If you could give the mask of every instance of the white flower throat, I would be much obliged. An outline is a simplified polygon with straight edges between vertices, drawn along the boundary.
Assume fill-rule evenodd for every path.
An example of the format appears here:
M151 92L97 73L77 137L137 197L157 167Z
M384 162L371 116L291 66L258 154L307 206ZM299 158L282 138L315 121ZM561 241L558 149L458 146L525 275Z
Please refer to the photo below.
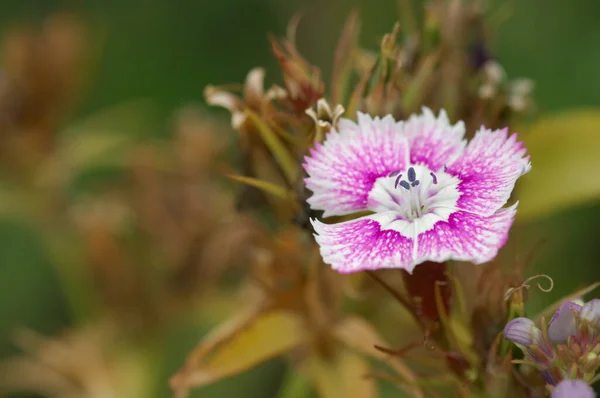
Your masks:
M445 169L434 172L424 165L411 165L405 170L393 172L386 176L377 179L369 195L367 206L374 212L393 212L400 218L408 221L422 218L430 214L437 215L436 220L447 219L448 210L456 210L456 204L460 194L457 188L459 181L456 177L446 173Z

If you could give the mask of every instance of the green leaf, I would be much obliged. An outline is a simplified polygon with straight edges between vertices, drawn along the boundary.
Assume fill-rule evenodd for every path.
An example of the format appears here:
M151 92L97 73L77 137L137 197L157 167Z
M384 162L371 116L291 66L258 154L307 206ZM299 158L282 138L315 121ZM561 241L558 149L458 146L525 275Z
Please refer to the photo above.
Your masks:
M130 147L135 143L136 137L146 135L155 128L157 118L155 110L151 103L144 101L132 101L99 111L71 125L61 133L59 144L55 155L49 158L44 168L43 178L59 180L69 174L76 173L102 166L125 166Z
M360 19L356 10L353 10L347 18L335 52L334 63L331 82L332 103L334 105L343 103L347 92L352 70L352 56L356 50L360 28Z
M273 183L259 179L245 176L235 175L227 175L227 177L235 181L239 182L255 187L282 199L288 199L289 195L285 188Z
M319 397L324 398L337 398L341 397L354 398L373 398L377 396L376 384L373 378L368 376L369 370L368 363L357 354L346 349L338 352L331 358L324 358L315 354L311 355L306 361L304 370L315 386Z
M0 217L5 218L9 218L19 220L36 221L33 212L30 210L34 202L35 202L28 191L25 191L17 187L6 184L0 184Z
M310 393L312 390L312 386L309 379L303 374L299 372L294 368L290 368L282 384L278 394L278 398L302 398L311 397Z
M248 117L256 127L261 136L262 139L281 168L287 180L290 184L294 183L298 177L298 164L290 152L280 140L277 134L255 113L248 109L245 110Z
M392 357L376 349L375 346L385 347L389 346L378 333L374 327L364 319L356 317L348 317L341 321L334 331L336 338L353 350L388 364L404 381L402 388L411 396L417 398L425 398L424 392L417 386L418 380L417 376L400 358Z
M251 311L220 325L195 348L189 356L186 364L171 380L171 385L176 392L177 397L184 396L190 388L202 386L242 372L257 365L291 350L304 342L306 337L301 320L292 313L284 312L268 312L264 313Z
M598 150L600 146L600 109L588 109L568 112L554 116L543 118L537 122L524 134L520 136L524 141L532 162L532 170L520 180L518 193L519 199L518 220L522 221L538 217L591 201L600 199L600 179L597 175L600 165Z

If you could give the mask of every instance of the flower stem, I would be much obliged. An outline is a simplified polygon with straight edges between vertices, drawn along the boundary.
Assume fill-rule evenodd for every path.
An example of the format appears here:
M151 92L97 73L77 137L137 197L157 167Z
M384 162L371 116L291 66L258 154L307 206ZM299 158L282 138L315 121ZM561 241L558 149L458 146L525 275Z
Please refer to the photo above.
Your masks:
M373 271L367 270L366 274L379 284L399 302L406 308L413 317L419 326L420 326L425 330L425 326L421 319L417 315L415 311L414 306L400 293L393 288L382 279Z

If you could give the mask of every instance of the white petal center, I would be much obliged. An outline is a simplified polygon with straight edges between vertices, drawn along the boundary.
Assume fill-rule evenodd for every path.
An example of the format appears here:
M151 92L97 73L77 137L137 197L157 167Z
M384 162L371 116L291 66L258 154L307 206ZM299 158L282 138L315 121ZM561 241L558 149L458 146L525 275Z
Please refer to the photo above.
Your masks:
M391 218L390 222L381 224L382 229L393 229L405 235L412 235L416 236L432 228L438 221L448 221L451 214L457 211L456 204L461 194L458 190L459 179L447 173L442 169L434 172L424 165L411 165L405 170L400 170L383 177L378 178L369 194L367 203L368 209L377 213L385 213L386 218ZM407 228L412 229L412 234L407 234Z

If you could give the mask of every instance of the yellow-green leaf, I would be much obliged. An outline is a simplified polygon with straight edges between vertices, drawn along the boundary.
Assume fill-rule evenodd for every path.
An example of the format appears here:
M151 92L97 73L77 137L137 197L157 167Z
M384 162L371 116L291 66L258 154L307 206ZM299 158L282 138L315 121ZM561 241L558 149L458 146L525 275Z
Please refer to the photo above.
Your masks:
M17 187L1 184L0 187L0 217L4 218L21 219L30 220L39 214L31 210L32 206L35 206L35 198L32 198L30 192L21 189Z
M281 168L288 182L291 184L298 178L298 163L290 152L279 139L278 135L255 113L248 109L245 112L251 121L253 122L260 134L262 139Z
M104 165L123 165L129 148L134 141L134 137L144 133L153 128L156 118L156 112L152 104L146 101L131 101L95 113L71 125L61 133L59 147L56 155L50 160L49 168L55 167L68 168L68 171L77 171L88 168ZM60 172L67 172L61 168Z
M343 349L330 358L325 358L315 354L310 356L305 364L304 371L312 381L317 391L320 398L372 398L377 396L375 380L369 376L369 368L367 362L356 353Z
M282 199L286 199L289 197L288 193L285 188L273 183L259 179L245 176L235 175L227 175L227 177L233 180L255 187Z
M531 155L532 169L530 173L522 177L519 186L519 199L518 220L526 220L578 205L590 201L600 199L600 180L596 171L600 169L600 157L598 153L600 146L600 109L588 109L567 112L554 116L543 118L521 135L529 154Z
M356 351L386 363L394 369L405 382L402 386L412 397L419 398L425 398L424 393L418 385L418 378L400 359L391 357L375 348L374 346L387 347L389 346L378 333L373 326L361 318L353 317L346 317L334 331L336 337L350 348Z
M291 350L304 342L306 337L301 320L295 314L286 312L268 312L264 313L252 311L220 325L195 348L188 358L185 365L171 380L171 385L179 396L184 396L189 389L211 383L242 372L259 364Z

